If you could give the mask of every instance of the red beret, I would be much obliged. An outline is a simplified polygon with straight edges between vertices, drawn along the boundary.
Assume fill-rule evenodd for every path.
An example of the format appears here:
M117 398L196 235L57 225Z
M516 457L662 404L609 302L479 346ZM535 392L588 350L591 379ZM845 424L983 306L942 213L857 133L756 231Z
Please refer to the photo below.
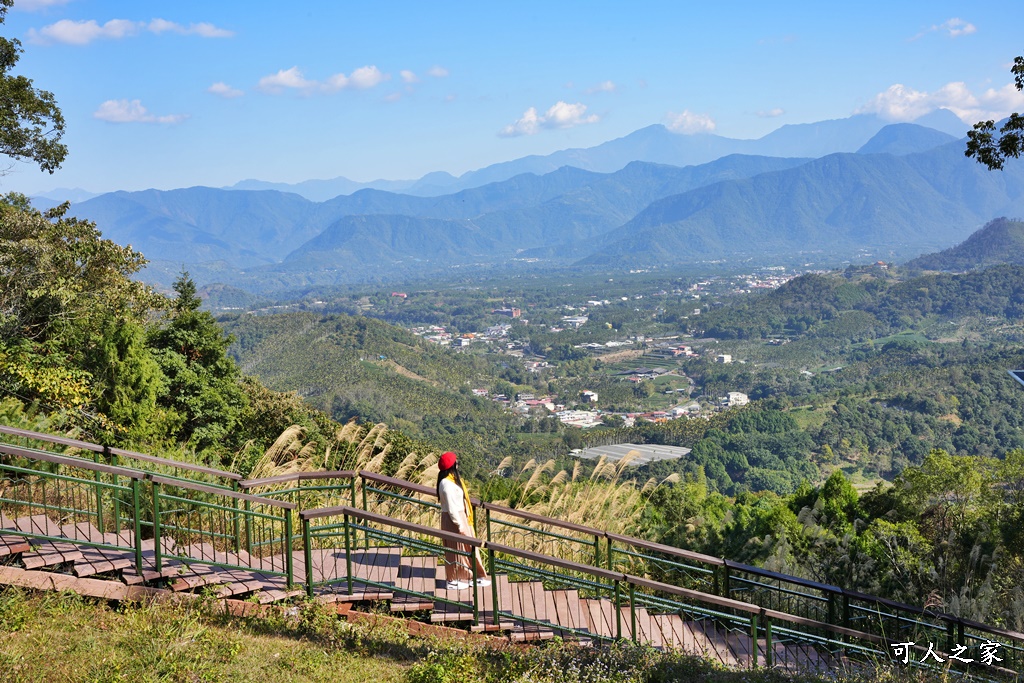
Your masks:
M438 463L440 471L447 470L453 467L456 463L456 453L449 451L442 454Z

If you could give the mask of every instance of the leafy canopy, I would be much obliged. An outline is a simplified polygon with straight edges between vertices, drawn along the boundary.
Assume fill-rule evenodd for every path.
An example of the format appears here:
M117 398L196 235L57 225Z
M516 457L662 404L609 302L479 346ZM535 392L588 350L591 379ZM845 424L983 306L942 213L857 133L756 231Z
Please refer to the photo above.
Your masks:
M992 170L1002 170L1006 158L1019 158L1024 151L1024 116L1014 112L999 130L999 134L997 138L995 122L991 120L977 123L968 134L969 138L965 155L974 158ZM1024 57L1016 56L1011 71L1015 77L1016 88L1020 91L1024 91Z
M52 93L34 88L31 80L23 76L16 76L10 73L23 51L19 40L0 37L0 153L18 160L30 160L38 164L41 170L52 173L61 165L67 154L67 147L60 142L65 128L64 119ZM5 20L7 11L13 6L14 0L0 0L0 24Z

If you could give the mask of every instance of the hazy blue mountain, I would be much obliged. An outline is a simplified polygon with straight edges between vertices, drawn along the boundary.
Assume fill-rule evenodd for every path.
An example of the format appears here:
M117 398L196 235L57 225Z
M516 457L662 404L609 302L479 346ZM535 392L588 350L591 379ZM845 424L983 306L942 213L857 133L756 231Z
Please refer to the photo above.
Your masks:
M861 154L871 154L886 153L900 156L929 150L957 139L953 136L934 129L911 123L900 123L886 126L873 136L870 140L856 151Z
M813 123L785 125L757 140L748 141L751 149L744 150L745 153L772 156L788 156L819 157L838 152L854 152L886 125L884 121L872 114L861 114L842 119L829 120Z
M766 173L753 178L719 183L654 202L625 225L604 236L604 244L582 264L645 264L691 262L706 259L792 255L813 251L852 254L856 249L867 248L908 256L954 244L995 215L1024 214L1024 166L1016 165L1002 173L992 173L963 156L962 143L956 142L922 153L905 156L834 154L788 170Z
M378 180L367 182L352 181L344 177L340 176L332 179L314 179L292 184L263 181L252 179L244 180L223 189L232 190L247 190L251 191L272 190L298 194L310 200L319 202L328 200L340 195L348 195L363 189L374 189L392 192L401 192L406 191L420 181L412 180Z
M699 167L679 168L638 162L615 174L602 174L566 167L544 176L524 174L508 180L440 197L427 198L367 189L318 204L293 194L270 191L225 190L201 187L170 191L119 192L107 194L74 206L73 214L96 221L106 236L122 244L131 244L154 261L147 274L162 283L187 264L192 270L208 262L223 262L226 269L275 263L347 215L399 215L441 220L472 219L497 242L509 242L510 250L554 244L595 235L622 224L655 199L721 179L743 177L800 164L806 160L734 156ZM423 229L428 232L438 225L427 223ZM170 270L155 262L176 264Z
M80 188L57 188L50 191L36 194L32 196L32 199L41 198L52 200L55 204L59 204L65 201L76 202L81 202L90 199L99 195L100 193L91 192Z
M1024 265L1024 221L1002 217L991 221L960 244L940 252L921 256L906 263L906 267L928 270L953 271L957 272L984 268L995 265L1004 264Z
M958 139L965 137L967 132L972 127L962 121L953 113L947 109L938 109L914 120L913 123L940 131L948 134Z
M73 206L73 215L95 221L105 237L121 244L130 244L150 258L189 264L223 260L241 267L274 262L319 232L305 227L306 221L317 205L297 195L275 192L228 191L203 187L168 191L116 192L103 195Z
M374 189L426 197L443 195L506 180L525 173L544 175L566 166L602 173L615 172L635 160L677 166L699 165L733 154L785 157L817 157L836 152L856 151L886 124L881 118L867 114L814 123L785 125L759 139L734 139L712 134L687 135L675 133L660 124L649 126L619 138L588 148L575 148L558 151L548 155L534 155L495 164L465 173L457 178L445 172L430 173L416 181L403 180L395 181L379 180L361 184L342 177L329 180L312 180L295 184L271 183L254 180L242 181L229 189L269 189L297 193L317 202L366 189ZM935 120L940 125L949 126L948 120L940 115Z
M364 269L385 270L394 265L438 262L449 263L454 259L462 260L475 257L491 258L507 248L496 241L468 220L447 220L397 215L365 215L344 217L288 255L283 265L286 270L338 269L357 272Z

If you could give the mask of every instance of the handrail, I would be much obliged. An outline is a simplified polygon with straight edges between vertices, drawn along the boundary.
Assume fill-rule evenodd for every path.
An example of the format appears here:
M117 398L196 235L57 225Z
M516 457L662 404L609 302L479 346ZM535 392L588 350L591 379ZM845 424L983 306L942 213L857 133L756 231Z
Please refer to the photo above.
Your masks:
M572 571L589 574L612 581L622 581L627 578L624 574L597 567L534 552L524 550L493 542L485 542L484 547L490 550L523 558L531 561L548 564Z
M298 506L294 503L242 493L226 489L190 482L150 474L146 475L153 483L198 491L215 495L219 495L239 500L262 504L289 510L296 510Z
M26 449L8 444L0 443L0 453L37 460L109 474L113 474L135 480L143 480L146 474L138 471L111 466L86 460L39 451Z
M46 442L104 454L111 454L153 464L167 466L228 479L234 481L238 481L242 479L241 475L234 473L201 466L190 463L148 455L120 448L99 445L71 438L52 435L0 425L0 433L21 438Z
M604 536L611 541L615 541L631 545L653 551L676 556L717 566L723 566L728 562L724 559L653 542L608 532L604 532Z
M249 480L243 480L238 482L239 489L247 489L283 483L321 479L332 479L341 478L354 479L357 473L351 470L345 470L341 471L308 471Z
M338 506L334 507L300 511L299 516L302 521L308 521L324 517L335 517L345 515L362 519L366 521L389 525L402 529L474 547L483 547L484 542L478 539L453 532L444 531L370 512L349 506Z
M549 525L600 537L606 537L606 532L598 529L565 521L548 518L541 515L491 503L483 503L479 506L487 510Z

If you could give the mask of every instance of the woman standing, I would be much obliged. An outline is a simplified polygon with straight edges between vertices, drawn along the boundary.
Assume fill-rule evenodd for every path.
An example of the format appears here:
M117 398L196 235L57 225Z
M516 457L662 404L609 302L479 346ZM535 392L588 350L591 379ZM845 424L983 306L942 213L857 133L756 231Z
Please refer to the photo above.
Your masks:
M451 532L474 538L473 510L468 491L459 476L456 453L448 451L442 454L438 464L437 495L441 510L441 527L443 531ZM481 587L491 585L479 556L478 550L468 544L444 540L444 546L448 549L466 554L459 554L445 550L445 572L448 590L460 590L472 586L472 566L468 563L471 557L476 564L478 581L477 585Z

